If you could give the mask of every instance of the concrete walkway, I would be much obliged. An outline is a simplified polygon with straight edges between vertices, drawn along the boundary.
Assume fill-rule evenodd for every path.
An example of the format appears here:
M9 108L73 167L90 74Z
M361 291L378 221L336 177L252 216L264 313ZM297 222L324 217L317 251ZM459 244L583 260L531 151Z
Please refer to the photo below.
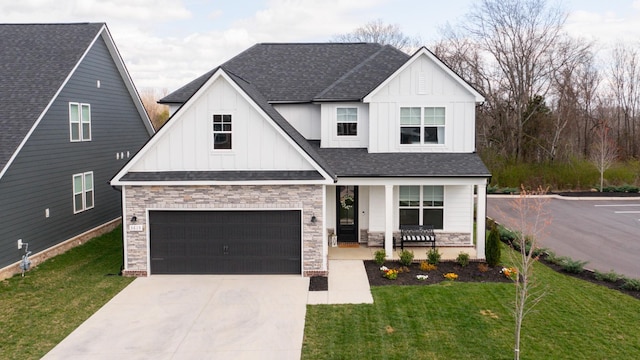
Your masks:
M116 296L46 355L43 359L93 359L273 359L299 359L302 347L309 279L299 276L211 276L207 275L193 276L180 275L172 276L155 275L147 278L138 278Z
M367 276L362 260L329 260L328 291L309 291L308 298L308 304L312 305L323 304L372 304L373 301Z

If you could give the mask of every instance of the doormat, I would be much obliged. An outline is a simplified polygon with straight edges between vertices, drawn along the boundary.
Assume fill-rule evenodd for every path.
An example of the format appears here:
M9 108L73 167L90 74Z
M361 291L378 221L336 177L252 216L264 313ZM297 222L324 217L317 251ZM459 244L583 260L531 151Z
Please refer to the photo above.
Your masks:
M341 248L358 248L360 247L359 243L355 242L338 242L338 247Z

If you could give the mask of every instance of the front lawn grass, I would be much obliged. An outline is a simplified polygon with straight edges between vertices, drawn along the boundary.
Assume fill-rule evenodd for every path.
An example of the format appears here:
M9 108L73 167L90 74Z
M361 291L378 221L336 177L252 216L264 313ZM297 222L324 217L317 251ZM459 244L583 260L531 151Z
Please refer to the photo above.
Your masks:
M0 282L0 359L39 359L49 351L134 279L108 275L118 273L122 264L122 250L121 228L119 227L111 232L91 240L85 244L46 261L25 274L25 278L19 275Z
M302 354L304 359L513 359L514 323L512 314L514 293L514 285L509 283L466 283L444 282L438 285L420 286L385 286L372 288L374 305L308 305ZM546 294L541 303L524 319L521 347L521 359L640 359L640 301L619 292L558 273L542 264L536 264L535 271L541 285L546 287Z

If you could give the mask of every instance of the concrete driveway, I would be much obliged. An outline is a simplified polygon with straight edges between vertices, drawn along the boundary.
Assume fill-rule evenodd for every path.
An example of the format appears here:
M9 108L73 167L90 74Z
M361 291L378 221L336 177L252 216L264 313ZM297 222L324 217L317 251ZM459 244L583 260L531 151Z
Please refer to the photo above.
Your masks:
M613 270L617 273L633 278L640 278L640 198L602 198L598 200L591 198L585 198L581 200L575 200L571 198L552 198L546 207L553 221L549 226L547 236L539 245L548 248L561 256L568 256L575 260L581 260L590 262L584 267L605 272ZM512 226L514 221L510 214L513 198L501 196L488 196L488 202L487 215L508 226Z
M204 275L184 276L167 276L156 275L146 278L138 278L47 354L44 359L227 359L300 359L304 329L309 279L298 276L214 276Z

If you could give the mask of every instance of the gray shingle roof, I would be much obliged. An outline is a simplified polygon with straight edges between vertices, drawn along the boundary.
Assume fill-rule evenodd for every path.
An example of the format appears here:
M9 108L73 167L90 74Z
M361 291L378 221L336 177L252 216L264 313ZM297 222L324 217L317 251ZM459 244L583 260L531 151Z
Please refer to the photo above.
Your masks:
M65 80L104 25L103 23L79 23L75 24L0 24L0 172L4 167Z
M308 141L270 104L281 102L301 103L331 101L359 101L367 95L409 60L409 56L390 46L368 43L322 43L318 44L258 44L246 50L222 65L206 73L160 100L161 103L182 104L189 100L207 81L220 68L232 78L256 103L271 118L318 164L334 178L345 177L487 177L491 174L476 153L368 153L367 148L320 148L318 141Z
M320 156L324 158L338 177L466 177L489 177L490 173L477 153L369 153L366 148L319 148L319 141L310 141Z
M409 59L408 55L390 46L370 43L266 43L255 45L221 65L224 70L235 74L254 86L269 102L304 102L319 101L325 99L337 101L356 101L361 99L382 82ZM162 99L160 103L184 103L201 87L217 69L213 69Z
M168 172L129 172L122 177L121 181L257 181L272 180L276 181L281 180L322 180L323 176L316 171L170 171Z

